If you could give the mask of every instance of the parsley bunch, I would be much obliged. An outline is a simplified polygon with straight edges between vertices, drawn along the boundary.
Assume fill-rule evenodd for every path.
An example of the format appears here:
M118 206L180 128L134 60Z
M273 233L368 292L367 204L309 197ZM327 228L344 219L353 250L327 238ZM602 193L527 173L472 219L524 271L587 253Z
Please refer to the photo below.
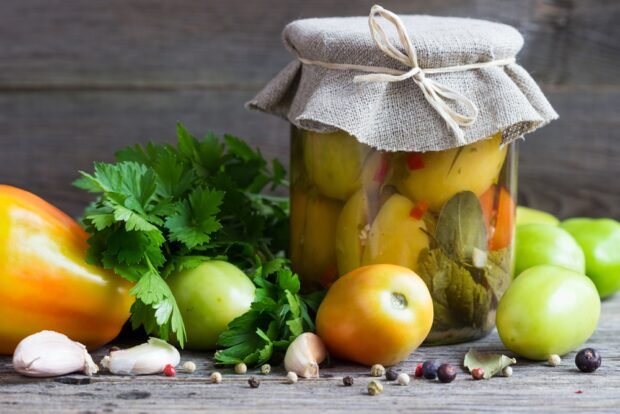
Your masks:
M227 260L247 271L257 266L255 260L266 263L286 249L288 229L288 200L260 194L262 190L286 185L284 167L275 159L269 164L261 154L236 137L225 135L223 141L211 133L199 141L180 124L177 128L178 145L159 144L137 145L116 152L117 163L95 163L93 174L81 172L82 177L75 182L75 186L100 195L86 210L82 222L90 234L88 260L115 272L135 284L131 291L136 300L131 310L134 329L142 325L149 334L154 333L166 340L173 332L182 347L185 343L186 335L181 314L174 297L165 280L170 273L197 266L205 260L220 259Z

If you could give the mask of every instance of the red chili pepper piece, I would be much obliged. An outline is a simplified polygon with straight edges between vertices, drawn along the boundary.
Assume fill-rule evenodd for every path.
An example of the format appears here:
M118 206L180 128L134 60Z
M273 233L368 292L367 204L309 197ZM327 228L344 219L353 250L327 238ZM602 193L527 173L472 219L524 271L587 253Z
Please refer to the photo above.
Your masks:
M421 154L417 153L412 153L407 157L407 161L408 169L411 170L416 170L421 169L425 167L425 164Z
M410 211L409 216L419 220L424 216L429 207L428 203L425 201L421 201L417 203L416 203L412 209Z

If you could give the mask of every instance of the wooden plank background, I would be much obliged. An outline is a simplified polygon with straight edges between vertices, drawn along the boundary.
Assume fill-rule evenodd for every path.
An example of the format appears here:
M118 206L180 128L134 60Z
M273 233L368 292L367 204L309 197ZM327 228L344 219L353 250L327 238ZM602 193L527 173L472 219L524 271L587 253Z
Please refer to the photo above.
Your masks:
M115 149L135 142L173 140L175 121L181 121L198 135L209 130L234 133L261 147L266 156L288 158L288 127L285 122L262 114L245 112L242 105L291 59L280 43L280 31L287 22L300 17L366 14L373 1L295 0L228 1L172 0L118 0L96 1L62 0L3 0L0 4L0 182L16 185L34 191L72 214L79 214L89 197L70 186L79 169L89 169L93 160L111 160ZM381 3L395 12L480 17L515 25L525 36L526 46L518 58L541 85L562 118L530 136L521 147L520 182L520 202L549 210L564 217L571 215L611 216L620 219L620 122L620 2L613 0L386 0Z

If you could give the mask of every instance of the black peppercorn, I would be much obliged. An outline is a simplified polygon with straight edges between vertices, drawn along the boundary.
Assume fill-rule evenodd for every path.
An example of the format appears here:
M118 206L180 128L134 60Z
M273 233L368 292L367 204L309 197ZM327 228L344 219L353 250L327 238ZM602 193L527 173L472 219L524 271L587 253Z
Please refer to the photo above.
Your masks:
M252 388L258 388L260 385L260 381L258 380L254 377L250 377L248 381L249 386Z
M452 382L455 378L457 373L455 368L451 365L446 363L441 365L440 365L437 371L437 376L440 382L444 383L448 383Z
M398 376L398 372L395 370L390 368L390 369L387 370L385 374L386 380L391 381L392 381L396 380Z
M437 370L439 366L440 365L438 361L434 360L428 360L423 363L422 367L422 371L424 378L429 379L435 379L437 375Z
M343 378L343 382L344 386L352 386L354 383L354 378L351 376L346 376Z
M578 369L583 372L589 373L594 371L601 366L602 359L598 351L592 348L584 348L578 352L575 358L575 363Z

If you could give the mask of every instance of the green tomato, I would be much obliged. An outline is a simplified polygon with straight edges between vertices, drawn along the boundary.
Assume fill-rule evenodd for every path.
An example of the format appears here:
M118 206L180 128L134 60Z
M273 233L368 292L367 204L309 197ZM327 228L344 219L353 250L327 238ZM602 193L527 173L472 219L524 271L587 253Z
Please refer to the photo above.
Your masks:
M563 355L575 349L587 340L595 330L600 316L600 299L592 281L584 275L557 266L543 265L530 268L514 280L499 302L496 315L496 322L499 335L505 346L510 350L524 357L534 360L545 360L552 354Z
M597 219L575 218L564 221L560 226L574 237L585 253L586 267L586 274L592 279L598 290L602 299L620 290L620 223L611 219Z
M556 217L551 214L544 211L534 209L522 206L517 206L516 222L517 226L519 225L532 224L547 224L558 225L559 221Z
M221 261L207 261L194 268L172 274L167 281L180 309L184 321L187 334L186 348L196 350L210 350L215 349L218 337L232 320L248 311L255 297L255 287L252 281L237 267L227 262Z
M360 143L352 136L342 131L331 133L319 133L311 131L304 131L303 150L304 165L309 178L322 195L339 200L345 200L361 186L360 178L364 161L372 149L368 146Z
M560 266L581 273L585 273L585 259L583 251L573 237L566 231L561 228L551 224L525 224L527 225L518 226L516 232L515 255L515 275L518 275L525 270L531 267L539 265L548 264Z

